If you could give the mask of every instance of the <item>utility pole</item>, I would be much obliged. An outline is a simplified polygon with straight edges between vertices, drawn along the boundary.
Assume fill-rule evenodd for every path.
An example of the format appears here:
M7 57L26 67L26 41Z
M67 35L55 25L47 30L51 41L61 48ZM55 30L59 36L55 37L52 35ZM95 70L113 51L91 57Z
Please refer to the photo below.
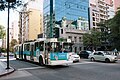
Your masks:
M8 1L8 22L7 26L8 24L7 31L7 68L5 69L10 69L9 64L9 19L10 7L10 3L15 2L17 1L15 0L6 0L7 3Z

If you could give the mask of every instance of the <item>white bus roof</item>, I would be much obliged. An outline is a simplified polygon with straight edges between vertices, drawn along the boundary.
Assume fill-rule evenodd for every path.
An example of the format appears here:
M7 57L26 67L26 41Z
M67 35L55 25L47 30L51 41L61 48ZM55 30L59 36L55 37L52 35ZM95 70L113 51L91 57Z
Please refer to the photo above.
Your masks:
M71 43L71 39L63 39L61 40L57 38L50 38L48 39L44 38L40 38L35 41L36 42L40 41L51 42L66 42Z

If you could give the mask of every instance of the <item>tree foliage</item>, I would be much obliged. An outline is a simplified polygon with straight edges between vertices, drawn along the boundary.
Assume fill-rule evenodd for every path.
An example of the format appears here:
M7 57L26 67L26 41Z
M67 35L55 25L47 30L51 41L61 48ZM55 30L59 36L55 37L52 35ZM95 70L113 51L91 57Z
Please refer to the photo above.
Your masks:
M91 47L94 48L101 45L101 43L99 39L100 35L101 35L99 31L95 29L90 30L90 33L87 33L83 35L83 43L87 48Z
M101 40L101 44L105 46L104 44L109 44L106 46L110 45L108 46L112 46L113 49L116 48L119 50L120 50L120 8L118 8L118 11L117 11L115 16L111 19L107 20L103 22L98 23L97 25L101 31L100 33L101 35L100 36Z
M1 25L0 26L0 39L3 39L4 38L6 34L5 35L6 31L5 33L5 27Z
M19 6L22 5L23 1L22 3L22 0L16 0L16 2L15 2L10 3L10 6L9 7L13 9L15 9ZM6 9L7 7L8 9L8 2L7 4L6 0L0 0L0 11L2 11Z
M115 16L110 20L107 22L109 22L109 26L111 30L110 38L111 44L112 44L114 48L116 48L120 50L120 8L118 8L118 11L117 11Z
M15 45L18 44L17 40L16 39L12 39L12 41L10 43L10 51L13 52L14 48Z
M85 46L92 46L90 45L95 46L100 46L100 45L104 46L102 45L107 46L111 46L114 48L112 49L117 48L119 51L120 49L120 8L119 6L117 13L116 11L116 15L111 19L107 20L103 22L98 23L97 25L99 29L100 30L95 31L97 30L91 30L91 34L88 34L88 33L83 36L83 42Z

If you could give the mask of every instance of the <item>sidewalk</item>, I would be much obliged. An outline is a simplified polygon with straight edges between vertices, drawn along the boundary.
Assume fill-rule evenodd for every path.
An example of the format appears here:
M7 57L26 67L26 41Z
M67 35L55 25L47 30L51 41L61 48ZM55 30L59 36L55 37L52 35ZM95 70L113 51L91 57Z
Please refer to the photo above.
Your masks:
M11 69L6 69L7 65L7 63L3 61L0 60L0 77L3 76L4 76L11 73L15 71L15 69L11 67L9 68Z

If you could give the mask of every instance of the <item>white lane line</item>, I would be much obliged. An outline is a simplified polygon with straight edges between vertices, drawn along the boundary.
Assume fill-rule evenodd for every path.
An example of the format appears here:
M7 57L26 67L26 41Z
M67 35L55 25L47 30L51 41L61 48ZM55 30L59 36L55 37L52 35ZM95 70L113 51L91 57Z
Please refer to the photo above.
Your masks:
M85 64L96 63L94 62L81 62L77 63L73 63L69 65L76 65L81 64Z
M46 67L30 67L28 68L22 68L16 69L19 71L24 70L28 70L37 69L41 69Z
M3 58L5 59L0 59L0 61L7 61L7 58ZM9 58L9 60L17 60L14 58Z

